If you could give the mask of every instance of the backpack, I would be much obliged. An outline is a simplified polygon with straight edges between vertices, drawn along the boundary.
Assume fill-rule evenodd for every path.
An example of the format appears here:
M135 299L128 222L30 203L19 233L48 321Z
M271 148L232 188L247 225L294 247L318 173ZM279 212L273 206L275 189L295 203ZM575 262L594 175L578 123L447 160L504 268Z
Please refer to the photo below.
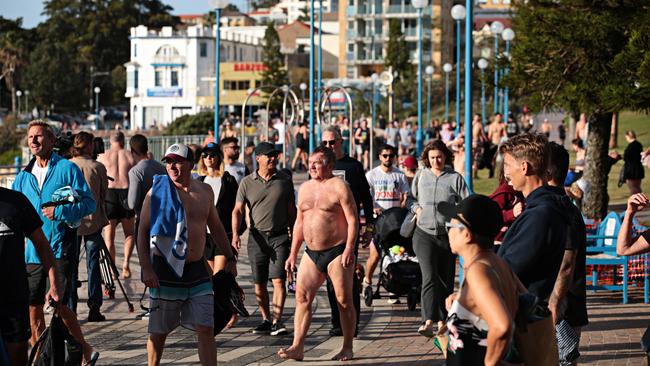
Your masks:
M59 316L56 312L52 317L50 324L40 336L31 351L28 363L28 365L41 366L81 366L83 356L81 344L73 338Z

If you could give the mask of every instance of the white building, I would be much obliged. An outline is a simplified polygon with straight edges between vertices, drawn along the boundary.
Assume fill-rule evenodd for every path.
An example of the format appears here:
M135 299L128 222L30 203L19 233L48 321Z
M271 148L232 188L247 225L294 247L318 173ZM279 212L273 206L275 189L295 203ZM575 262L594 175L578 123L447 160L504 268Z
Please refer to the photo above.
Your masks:
M131 29L131 59L125 65L127 73L127 87L125 96L130 98L131 129L144 129L167 126L175 119L186 114L194 114L206 109L214 109L215 51L215 28L205 28L198 25L189 27L185 30L179 31L164 26L160 31L149 29L142 25ZM221 29L220 58L222 63L260 62L262 53L262 39L249 34L244 34Z

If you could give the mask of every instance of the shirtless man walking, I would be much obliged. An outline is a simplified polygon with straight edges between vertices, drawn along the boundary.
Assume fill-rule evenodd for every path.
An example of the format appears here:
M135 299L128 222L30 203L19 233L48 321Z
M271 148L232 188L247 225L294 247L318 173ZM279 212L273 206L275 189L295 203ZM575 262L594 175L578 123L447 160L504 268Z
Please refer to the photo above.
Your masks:
M198 348L199 358L202 365L216 365L216 349L213 332L214 322L214 297L211 280L204 254L206 235L206 224L210 229L212 237L228 260L227 270L236 274L235 266L236 258L232 251L214 205L214 193L210 186L197 180L191 179L191 171L193 164L192 153L186 145L175 144L169 147L164 157L168 176L157 176L153 186L145 198L141 212L138 236L138 254L142 271L142 281L150 290L151 310L148 327L149 336L147 344L148 365L159 365L167 335L179 325L195 330L198 336ZM165 210L151 210L158 205L174 210L173 200L164 205L164 194L160 193L165 186L156 183L166 179L170 180L172 196L175 189L185 213L185 224L187 229L185 257L182 269L182 276L178 278L177 273L168 263L159 247L150 248L150 240L156 226L160 226L161 218ZM168 255L178 256L174 248L170 248L173 253Z
M345 181L332 175L336 160L334 153L327 147L317 147L309 159L309 171L311 179L303 184L299 192L297 217L294 227L294 233L290 254L285 266L285 271L296 272L297 256L303 241L307 242L306 255L302 256L297 278L296 305L294 320L294 343L288 348L277 351L279 356L286 359L302 360L304 356L304 341L312 318L311 305L318 290L328 275L333 283L340 313L343 336L343 345L341 351L331 359L344 361L353 359L352 343L356 324L356 314L352 301L352 288L355 258L354 252L356 237L358 232L356 207L352 193Z
M106 197L106 213L110 223L105 227L104 236L105 242L112 258L114 262L116 258L115 239L115 232L118 224L122 224L125 237L124 260L122 268L122 278L128 278L131 276L129 262L134 246L134 220L135 212L128 209L128 189L129 183L128 172L135 164L134 158L130 151L125 150L125 138L123 132L116 132L110 139L111 148L97 159L106 167L108 177L112 178L108 183L108 191Z

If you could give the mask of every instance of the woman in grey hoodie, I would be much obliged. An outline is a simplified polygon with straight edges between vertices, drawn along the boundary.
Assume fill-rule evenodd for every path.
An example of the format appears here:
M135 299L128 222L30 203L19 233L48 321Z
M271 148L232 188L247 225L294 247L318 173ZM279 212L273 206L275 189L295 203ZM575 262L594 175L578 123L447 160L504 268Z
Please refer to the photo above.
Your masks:
M436 206L441 202L457 203L470 194L463 177L452 169L453 159L453 154L441 140L435 140L426 145L421 156L421 160L425 168L419 170L413 180L411 192L407 206L417 215L417 223L413 236L413 245L415 254L418 259L422 274L421 302L422 306L422 324L418 330L422 336L432 337L436 334L436 326L439 327L446 318L445 298L454 291L455 266L456 256L451 253L445 221L445 217L437 211Z

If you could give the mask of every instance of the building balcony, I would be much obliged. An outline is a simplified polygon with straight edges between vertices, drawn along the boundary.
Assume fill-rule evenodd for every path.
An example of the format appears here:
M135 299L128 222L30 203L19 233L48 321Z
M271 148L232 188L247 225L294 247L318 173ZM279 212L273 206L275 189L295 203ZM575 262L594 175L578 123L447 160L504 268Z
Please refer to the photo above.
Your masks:
M412 5L408 4L403 4L401 5L389 5L386 13L386 17L398 17L396 16L404 17L402 16L411 17L417 17L417 11ZM427 16L431 16L432 12L432 8L430 6L423 9L423 15Z

